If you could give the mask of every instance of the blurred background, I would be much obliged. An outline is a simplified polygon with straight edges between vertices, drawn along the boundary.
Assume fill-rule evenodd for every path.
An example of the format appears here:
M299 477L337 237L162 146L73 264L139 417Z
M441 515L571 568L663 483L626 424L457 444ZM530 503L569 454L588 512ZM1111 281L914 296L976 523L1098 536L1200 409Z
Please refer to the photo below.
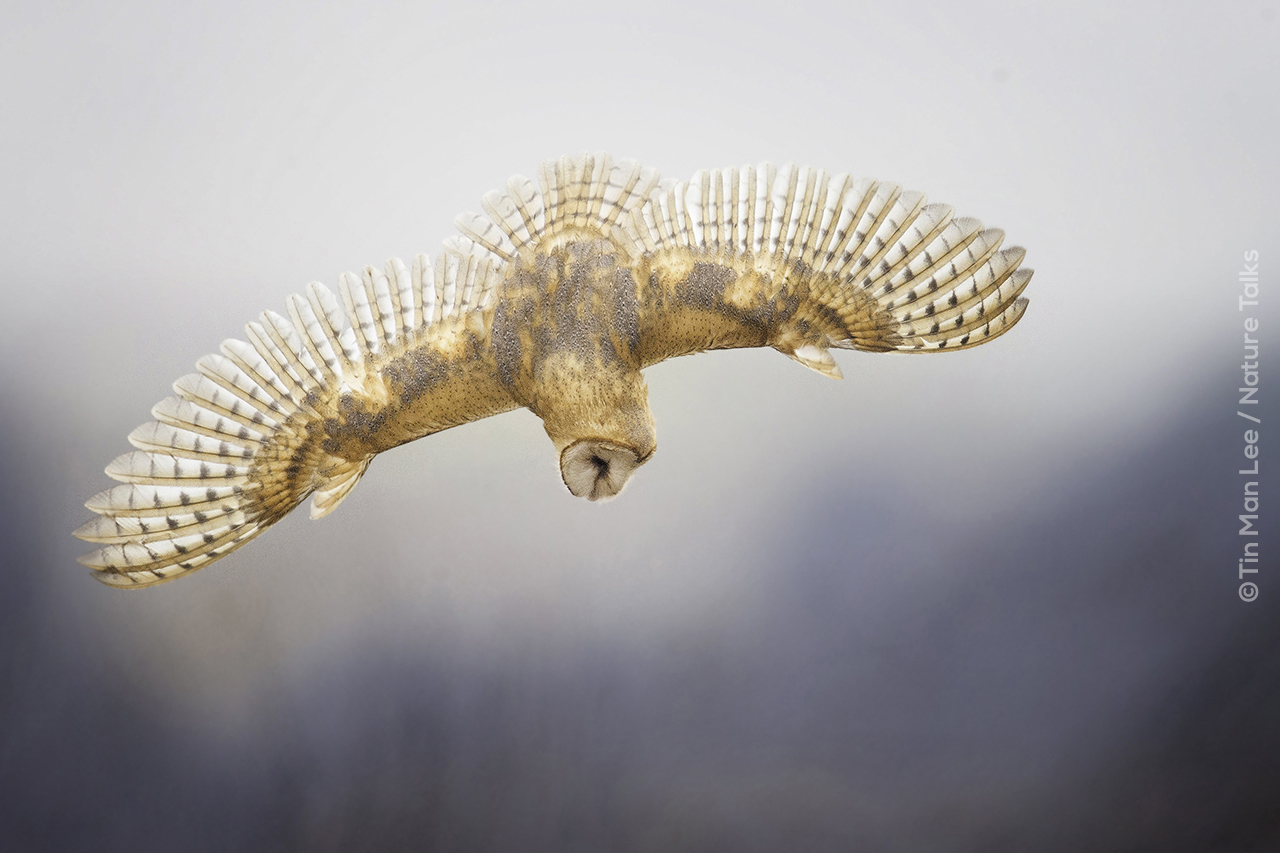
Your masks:
M10 4L0 36L0 233L7 323L0 339L0 531L5 588L0 597L0 848L7 850L1280 850L1280 583L1273 465L1280 401L1280 234L1275 226L1280 95L1277 2L1215 7L1192 4L804 4L379 4ZM569 496L537 418L521 411L441 434L383 455L338 512L315 524L299 513L214 567L153 590L126 594L99 585L73 559L89 547L70 536L130 432L196 359L311 280L437 248L457 214L542 160L587 150L635 158L678 180L701 168L787 160L899 182L1004 229L1037 271L1025 320L997 343L942 358L839 353L846 381L831 382L770 351L724 352L666 363L647 372L660 449L617 501L597 506ZM1261 595L1248 604L1238 594L1244 421L1236 416L1245 315L1253 314L1261 341ZM1241 313L1237 275L1248 250L1260 253L1261 305Z

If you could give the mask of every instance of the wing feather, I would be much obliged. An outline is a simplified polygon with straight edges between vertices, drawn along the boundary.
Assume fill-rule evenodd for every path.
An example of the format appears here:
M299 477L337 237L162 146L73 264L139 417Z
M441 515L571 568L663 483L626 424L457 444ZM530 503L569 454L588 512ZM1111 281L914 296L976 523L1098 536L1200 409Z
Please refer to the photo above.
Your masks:
M336 294L318 281L287 300L287 315L268 311L245 327L245 340L227 340L151 410L154 420L129 434L134 450L113 460L106 473L120 482L85 503L96 516L75 533L100 547L82 559L107 584L131 588L163 582L208 564L245 544L312 494L312 517L330 513L350 493L376 453L417 437L516 407L511 392L499 379L491 337L500 288L514 264L525 268L575 241L605 241L635 285L640 365L715 347L771 345L829 376L840 373L827 347L913 352L967 348L1002 334L1020 320L1028 302L1021 296L1031 276L1021 248L1002 248L1004 234L893 184L771 163L701 172L685 183L662 183L656 171L599 153L542 163L533 179L517 176L482 199L483 214L464 214L440 253L342 275Z
M421 254L410 271L398 260L341 277L340 291L346 311L328 289L316 282L288 301L289 317L269 311L246 326L246 340L230 340L197 363L198 372L177 380L175 394L152 409L155 419L128 436L136 449L115 459L105 472L123 484L97 494L85 505L97 515L75 534L100 546L82 559L106 584L131 588L161 583L201 567L240 547L313 494L312 517L330 513L349 494L377 452L423 435L514 407L497 379L486 347L479 346L502 263L477 244L464 239L447 245L435 265Z
M828 347L910 352L969 347L1003 333L1020 319L1027 303L1019 301L1032 272L1019 268L1025 253L1020 249L999 250L1004 233L968 218L957 219L949 205L928 204L924 195L891 183L852 178L788 164L776 169L768 164L700 173L664 193L654 193L619 222L620 243L632 253L632 272L649 299L646 363L709 347L771 345L808 363L801 351L818 353L823 372L831 372L822 356Z
M802 349L825 353L827 347L914 352L967 346L1003 332L1021 317L1023 309L1009 310L1030 277L1005 268L1012 255L992 260L1004 235L968 218L957 219L951 206L927 203L924 195L897 185L787 164L777 169L771 164L698 172L687 182L660 185L657 174L630 161L613 162L607 155L585 155L542 163L535 182L517 175L504 192L489 192L482 204L488 216L465 214L458 224L477 252L505 264L525 250L550 251L563 240L608 238L620 249L648 302L645 363L709 347L773 345L791 355ZM462 297L442 292L446 313ZM713 287L720 287L720 305L708 303ZM951 324L923 319L929 304L933 314Z

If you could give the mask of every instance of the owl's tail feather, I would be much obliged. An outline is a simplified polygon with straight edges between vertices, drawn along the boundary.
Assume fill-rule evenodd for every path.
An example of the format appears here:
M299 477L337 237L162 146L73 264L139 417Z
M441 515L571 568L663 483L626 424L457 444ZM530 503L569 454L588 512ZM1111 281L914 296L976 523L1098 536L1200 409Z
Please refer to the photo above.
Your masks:
M504 260L513 260L525 246L541 246L561 235L610 237L623 219L646 200L659 183L658 173L629 160L612 161L609 155L601 153L545 162L539 167L538 183L519 175L510 178L506 192L492 191L483 197L482 204L488 216L470 213L459 216L455 225L470 239Z

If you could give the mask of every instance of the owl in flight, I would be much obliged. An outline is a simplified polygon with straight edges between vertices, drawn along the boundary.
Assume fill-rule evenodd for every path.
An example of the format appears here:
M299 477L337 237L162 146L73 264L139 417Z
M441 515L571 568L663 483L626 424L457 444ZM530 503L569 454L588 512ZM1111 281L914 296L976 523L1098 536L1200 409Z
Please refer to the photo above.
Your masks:
M206 565L245 544L311 495L311 518L325 516L341 503L379 452L452 427L526 406L542 419L570 493L593 501L613 497L657 448L642 369L666 359L713 349L768 346L829 377L842 377L829 348L885 352L940 352L976 346L1009 331L1023 315L1028 301L1020 296L1032 275L1021 248L1000 249L1004 233L895 185L787 165L700 172L686 183L666 184L649 168L599 155L543 163L536 182L519 175L482 199L487 216L464 214L439 255L342 276L338 296L318 282L289 299L287 317L268 310L245 328L247 341L228 339L151 411L154 419L128 436L137 449L114 460L105 472L120 483L86 502L96 516L75 534L101 546L80 560L108 585L129 588L159 584Z

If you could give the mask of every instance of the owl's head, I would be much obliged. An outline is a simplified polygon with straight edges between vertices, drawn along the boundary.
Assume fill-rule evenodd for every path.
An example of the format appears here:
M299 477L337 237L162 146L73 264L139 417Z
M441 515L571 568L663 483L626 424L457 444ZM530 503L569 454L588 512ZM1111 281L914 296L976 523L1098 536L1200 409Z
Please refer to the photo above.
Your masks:
M563 481L573 495L593 501L606 500L615 496L620 492L633 473L652 456L652 451L642 457L634 449L600 439L581 439L567 446L561 453L560 464Z
M561 361L562 375L574 376L575 381L561 389L552 381L544 384L544 392L531 408L542 418L544 427L558 454L562 478L572 495L594 501L609 499L618 494L638 467L648 461L656 450L656 434L647 399L647 386L640 372L597 361L589 363L569 356Z

